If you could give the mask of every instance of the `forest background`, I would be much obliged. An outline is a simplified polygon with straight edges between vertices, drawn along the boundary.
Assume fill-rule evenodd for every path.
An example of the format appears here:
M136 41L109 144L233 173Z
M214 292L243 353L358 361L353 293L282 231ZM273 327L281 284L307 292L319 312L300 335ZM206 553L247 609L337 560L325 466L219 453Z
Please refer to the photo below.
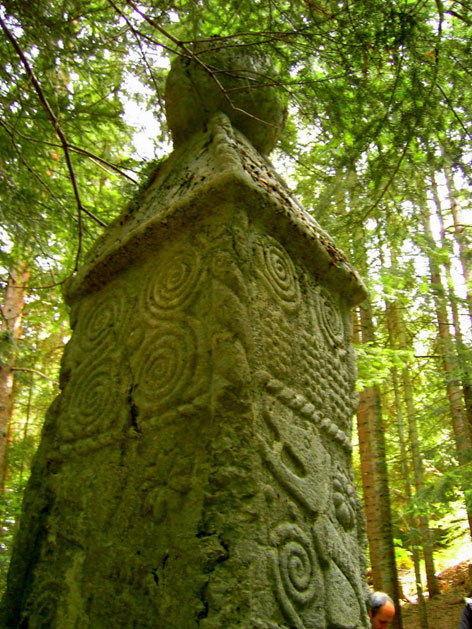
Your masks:
M273 84L286 94L290 109L287 124L272 159L301 201L350 258L368 286L370 298L353 312L354 339L359 359L356 472L365 507L373 584L398 598L397 569L415 569L423 628L428 626L421 593L438 594L437 569L469 540L472 523L472 294L471 157L472 10L467 0L144 0L138 4L131 0L20 0L0 4L0 259L1 304L0 337L0 579L4 581L24 488L46 410L59 390L59 360L70 335L67 310L61 297L61 285L77 269L91 243L136 194L171 146L163 109L164 84L170 60L177 55L195 59L197 50L243 47L254 53L271 55L273 74L246 78L251 86ZM152 157L139 155L140 140L128 116L134 102L154 130ZM206 70L218 83L218 68L206 65Z

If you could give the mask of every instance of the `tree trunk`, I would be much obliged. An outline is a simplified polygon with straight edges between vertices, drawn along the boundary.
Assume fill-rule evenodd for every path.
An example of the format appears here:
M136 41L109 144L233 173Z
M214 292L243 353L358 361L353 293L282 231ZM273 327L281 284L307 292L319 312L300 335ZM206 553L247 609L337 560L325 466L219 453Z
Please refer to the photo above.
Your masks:
M408 433L415 490L416 494L424 488L423 459L419 445L413 390L408 366L404 366L401 370L401 381L408 425ZM421 514L418 518L418 525L425 564L428 589L430 598L440 594L439 586L435 574L433 552L428 517ZM407 340L403 318L397 302L388 302L386 310L386 316L391 346L401 349L407 349L409 345ZM397 400L397 413L401 413L401 408L399 400ZM394 378L397 387L397 374Z
M471 442L470 433L465 423L463 414L462 391L458 384L459 372L457 362L457 355L454 348L450 331L450 325L439 268L430 254L429 257L430 274L438 326L438 348L446 381L446 386L457 456L462 472L462 490L468 488L470 484L468 480L471 457ZM421 208L421 215L425 238L432 252L435 247L435 242L432 234L429 211L425 201ZM470 531L472 536L472 506L466 503L466 507Z
M456 201L457 195L452 173L449 167L445 167L444 172L448 191L449 205L453 222L455 239L457 243L459 252L459 257L461 264L466 290L466 298L470 320L472 325L472 298L471 294L472 288L472 282L470 266L470 262L472 255L467 238L467 234L464 226L461 222L459 215L459 209Z
M464 343L460 320L460 315L458 307L458 299L455 290L451 269L451 261L448 254L444 259L443 265L445 270L448 289L448 300L453 322L454 334L457 350L458 363L459 363L466 417L471 439L472 439L472 376L470 366L467 359L469 353ZM438 192L437 183L433 173L431 177L433 197L440 226L441 245L444 253L450 249L450 243L448 243L444 227L444 219ZM454 198L450 198L450 206L457 221L457 210ZM463 264L464 278L468 279L467 267L464 260L462 260ZM469 308L469 312L472 316L470 297L467 291ZM449 186L449 195L452 194Z
M0 363L0 486L4 488L4 481L6 474L6 455L7 441L12 413L13 381L14 377L13 370L16 354L16 343L21 333L21 320L26 290L24 286L29 277L29 271L24 263L20 262L10 272L5 290L2 308L2 319L0 323L0 329L2 349Z
M412 503L412 498L409 468L405 444L404 425L398 381L398 377L396 368L392 368L392 378L394 390L397 426L399 441L402 470L402 474L404 482L405 497L408 505ZM420 557L417 540L415 534L411 544L411 550L415 572L416 588L418 600L420 621L421 629L429 629L426 606L423 594L422 581L420 565ZM415 517L412 512L407 509L407 523L411 534L416 528Z
M384 433L379 390L377 386L366 387L361 393L357 417L363 491L373 583L375 589L385 591L393 598L397 612L392 625L397 629L401 629L402 625L399 598L398 578L395 560L391 519L389 487L385 451ZM360 326L362 342L372 341L374 337L370 303L364 302L360 309Z

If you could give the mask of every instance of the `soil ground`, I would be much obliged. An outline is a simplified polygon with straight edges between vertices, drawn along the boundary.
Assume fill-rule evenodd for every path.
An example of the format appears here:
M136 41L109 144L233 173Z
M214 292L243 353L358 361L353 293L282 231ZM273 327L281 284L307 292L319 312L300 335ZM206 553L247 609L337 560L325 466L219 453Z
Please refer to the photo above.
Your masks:
M429 629L457 629L464 604L464 596L471 595L468 579L468 565L472 563L472 558L453 566L448 568L437 575L441 591L441 595L430 600L426 599ZM417 604L405 602L402 606L403 629L421 629ZM417 598L410 597L413 602Z

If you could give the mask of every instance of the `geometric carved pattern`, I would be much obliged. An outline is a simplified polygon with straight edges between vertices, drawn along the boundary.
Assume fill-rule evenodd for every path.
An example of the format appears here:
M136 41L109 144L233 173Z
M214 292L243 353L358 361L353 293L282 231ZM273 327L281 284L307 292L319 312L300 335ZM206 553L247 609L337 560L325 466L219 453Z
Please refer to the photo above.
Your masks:
M337 575L336 580L339 584L336 588L337 592L345 590L346 594L350 599L349 591L353 589L355 599L360 603L365 600L365 590L358 567L357 558L358 547L352 536L342 529L338 532L328 515L324 514L315 521L312 528L313 536L318 557L327 566L331 566L326 575L328 581L334 576L332 568L333 562L339 570L334 571ZM350 611L361 616L367 625L366 613L364 605L360 607L353 604ZM347 627L342 621L332 619L333 626ZM346 625L350 628L358 626L358 622Z
M265 334L260 336L264 343L264 363L271 373L282 379L286 379L290 377L293 369L293 326L287 319L282 312L269 310L270 311L260 313L260 325Z
M345 360L340 360L332 346L330 351L317 349L314 337L304 330L300 332L300 355L299 364L301 365L300 374L305 388L318 398L319 407L324 409L324 413L329 413L336 425L345 430L350 430L351 418L356 406L356 398L353 388L352 378L349 374L349 370Z
M333 479L333 500L336 516L338 520L346 530L352 529L355 524L355 513L357 506L357 496L354 485L339 468Z
M262 457L271 472L288 493L300 503L313 515L324 509L328 501L330 482L330 457L322 445L318 443L312 427L308 424L304 429L298 425L292 413L274 400L269 398L265 401L267 409L262 412L262 417L264 421L264 434L258 435L259 447Z
M305 419L317 426L322 434L326 434L331 440L337 443L350 453L352 450L350 436L346 434L332 421L319 412L314 406L305 396L292 390L281 382L273 378L268 374L260 371L257 375L259 380L269 392L281 402Z
M267 237L257 243L257 254L258 262L257 273L272 297L288 311L293 311L297 309L299 305L300 295L299 287L293 263L291 259L283 247L274 239Z
M285 523L278 526L272 534L272 542L275 548L272 552L272 568L275 579L276 595L287 618L290 622L290 626L299 629L304 629L304 624L300 617L303 610L312 602L315 596L323 601L324 591L323 577L317 560L312 541L298 526L290 523Z

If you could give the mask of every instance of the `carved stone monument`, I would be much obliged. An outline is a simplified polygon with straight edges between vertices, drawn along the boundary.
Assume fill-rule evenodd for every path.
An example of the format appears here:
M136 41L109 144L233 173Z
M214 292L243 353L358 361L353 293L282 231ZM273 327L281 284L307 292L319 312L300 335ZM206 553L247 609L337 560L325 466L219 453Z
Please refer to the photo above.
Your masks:
M356 407L354 358L350 343L349 308L365 296L362 283L330 238L294 200L265 157L275 142L286 112L273 88L263 86L264 61L222 53L213 58L177 59L170 74L166 96L169 120L176 146L171 156L158 167L150 183L89 253L88 261L67 287L73 333L64 355L61 376L62 392L49 411L24 502L24 513L12 561L0 626L63 629L233 629L360 629L369 626L365 607L363 523L351 466L351 419ZM228 90L224 96L214 78Z

